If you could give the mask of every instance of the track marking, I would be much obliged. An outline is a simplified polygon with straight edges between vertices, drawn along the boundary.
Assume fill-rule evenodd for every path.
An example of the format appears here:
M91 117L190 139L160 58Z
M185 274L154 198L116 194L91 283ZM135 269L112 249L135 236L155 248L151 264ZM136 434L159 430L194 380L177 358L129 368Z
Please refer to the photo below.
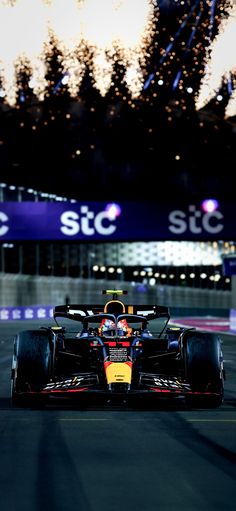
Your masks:
M193 419L189 418L191 419L187 419L187 421L192 422L200 422L229 423L236 423L236 419ZM57 420L62 421L108 421L115 420L112 418L60 418ZM148 419L136 418L138 419L127 419L128 422L147 422ZM159 421L160 423L161 419L156 418L152 418L151 420Z
M87 421L96 422L113 421L116 419L112 418L57 418L53 420L59 421L70 422L74 421L75 422L89 422ZM212 423L210 422L217 423L236 423L236 419L192 419L190 418L185 420L188 422L207 422ZM21 417L17 418L13 418L15 422L20 422L22 421L27 422L33 422L31 417L23 418L25 417ZM125 419L129 422L147 422L150 420L149 418L145 419L140 418L140 419L136 418L138 419ZM152 421L156 421L160 422L162 419L155 418L151 418L151 422Z
M112 418L104 418L106 419L100 418L102 419L96 418L61 418L57 420L66 421L74 421L72 420L79 421L87 421L91 420L98 421L115 420ZM129 421L146 421L146 419L126 419ZM162 419L155 419L155 418L151 420L156 420L160 421Z
M113 419L108 418L60 418L57 420L62 421L109 421Z
M62 421L110 421L115 419L113 418L76 418L60 418L57 420ZM129 422L145 422L148 420L146 419L139 418L135 419L125 419ZM159 421L159 423L161 419L156 418L155 420L155 418L150 420L154 421L152 420Z
M221 423L220 422L224 423L228 422L232 423L236 423L236 419L188 419L189 422L217 422Z

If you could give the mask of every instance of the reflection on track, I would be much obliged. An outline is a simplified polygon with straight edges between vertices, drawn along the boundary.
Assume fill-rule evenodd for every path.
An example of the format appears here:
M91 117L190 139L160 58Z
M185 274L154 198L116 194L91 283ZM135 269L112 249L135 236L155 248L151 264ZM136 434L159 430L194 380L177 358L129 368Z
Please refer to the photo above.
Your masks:
M183 402L173 403L159 402L156 407L131 407L126 403L86 406L67 401L59 402L54 400L44 408L13 408L10 401L10 370L14 332L26 327L21 324L0 327L0 511L67 511L71 509L82 511L128 511L132 508L138 511L219 511L236 510L236 374L235 336L223 335L223 341L227 376L225 388L225 401L219 409L187 409Z

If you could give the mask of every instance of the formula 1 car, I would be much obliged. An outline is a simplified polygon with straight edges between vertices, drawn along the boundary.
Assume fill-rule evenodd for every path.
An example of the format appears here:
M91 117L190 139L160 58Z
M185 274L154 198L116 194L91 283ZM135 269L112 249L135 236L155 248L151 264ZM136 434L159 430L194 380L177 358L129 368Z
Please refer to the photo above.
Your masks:
M156 305L148 306L126 304L119 298L127 292L120 290L104 290L103 294L112 295L104 305L56 305L53 312L55 325L43 327L38 329L21 331L14 339L14 349L12 365L11 386L12 402L17 405L23 405L28 400L35 400L38 396L51 398L53 396L76 396L89 402L90 397L103 398L108 402L119 397L125 400L135 398L152 399L155 403L162 397L180 397L193 406L201 400L202 406L217 407L223 403L225 374L222 350L222 342L217 334L197 330L193 328L170 327L170 315L168 307Z

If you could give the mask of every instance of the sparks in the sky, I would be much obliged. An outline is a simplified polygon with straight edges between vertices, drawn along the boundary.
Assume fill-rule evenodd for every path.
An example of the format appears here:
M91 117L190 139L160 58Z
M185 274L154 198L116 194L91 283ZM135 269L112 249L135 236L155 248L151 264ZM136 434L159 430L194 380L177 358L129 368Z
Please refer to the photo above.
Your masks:
M86 50L92 58L92 66L94 82L101 94L105 95L111 85L114 59L118 57L126 69L125 82L133 97L138 96L142 89L143 83L143 69L154 33L156 10L154 0L20 0L0 0L0 79L8 103L13 106L16 102L17 88L17 73L24 67L29 68L31 77L30 84L34 93L41 101L44 97L47 82L45 77L47 65L46 56L49 51L50 42L52 38L61 54L61 62L62 74L68 74L68 88L72 96L76 96L85 70L86 60Z
M228 81L236 72L236 56L235 52L236 44L236 4L235 0L231 0L228 8L227 17L223 19L220 25L218 34L213 41L209 48L207 60L206 62L205 73L201 82L199 92L196 101L196 106L197 110L202 108L217 95L223 83ZM236 115L236 89L234 89L225 110L225 116L228 117Z

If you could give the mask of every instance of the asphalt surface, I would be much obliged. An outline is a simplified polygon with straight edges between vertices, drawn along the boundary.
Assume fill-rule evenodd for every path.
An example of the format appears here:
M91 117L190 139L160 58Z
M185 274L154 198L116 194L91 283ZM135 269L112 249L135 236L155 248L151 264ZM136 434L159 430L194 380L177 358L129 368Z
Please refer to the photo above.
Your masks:
M13 408L10 399L10 372L14 332L31 327L30 323L0 323L0 511L126 511L130 510L139 511L223 511L236 509L236 336L222 334L227 379L225 383L225 399L221 408L188 410L182 402L172 405L161 403L154 409L133 409L125 404L109 405L102 407L81 408L71 403L50 404L45 408Z

